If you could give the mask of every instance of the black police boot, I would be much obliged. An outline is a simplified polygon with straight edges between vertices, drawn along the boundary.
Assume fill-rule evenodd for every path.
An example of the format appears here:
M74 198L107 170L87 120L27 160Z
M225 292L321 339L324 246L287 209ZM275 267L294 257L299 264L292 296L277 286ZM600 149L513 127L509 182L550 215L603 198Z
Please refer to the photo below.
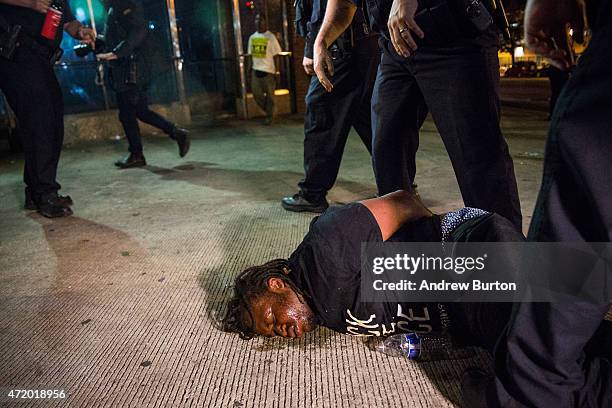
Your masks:
M114 164L121 169L140 167L146 166L146 161L144 155L141 153L131 153L124 158L115 162Z
M310 200L306 199L301 191L300 192L289 197L284 197L281 202L282 207L288 211L299 212L308 212L321 213L327 209L329 205L325 197L322 197L318 200Z
M38 209L38 207L30 190L26 188L25 193L25 200L24 209L34 211ZM70 196L62 196L58 194L56 198L59 205L66 207L69 207L73 205L73 201Z
M37 204L38 213L48 218L56 218L68 216L72 215L73 213L69 206L62 204L66 201L62 201L57 195L40 200Z
M25 198L24 209L33 211L37 210L37 206L34 199L33 194L29 188L25 188Z
M175 127L172 132L171 137L176 141L179 148L179 155L182 159L188 152L190 148L190 144L189 131L185 129L181 128Z

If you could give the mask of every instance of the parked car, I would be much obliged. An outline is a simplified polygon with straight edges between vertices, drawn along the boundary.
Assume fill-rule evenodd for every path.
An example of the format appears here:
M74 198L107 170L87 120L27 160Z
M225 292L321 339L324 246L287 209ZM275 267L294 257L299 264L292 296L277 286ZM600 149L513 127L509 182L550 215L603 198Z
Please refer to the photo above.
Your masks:
M14 152L21 151L22 147L21 141L19 135L16 118L9 106L4 95L0 92L0 139L6 139L8 142L10 150Z
M550 64L546 62L543 62L541 66L538 67L537 74L536 76L539 77L549 77L549 74Z
M505 77L514 78L519 78L538 77L538 69L537 64L533 61L519 61L514 64L509 68L505 71Z

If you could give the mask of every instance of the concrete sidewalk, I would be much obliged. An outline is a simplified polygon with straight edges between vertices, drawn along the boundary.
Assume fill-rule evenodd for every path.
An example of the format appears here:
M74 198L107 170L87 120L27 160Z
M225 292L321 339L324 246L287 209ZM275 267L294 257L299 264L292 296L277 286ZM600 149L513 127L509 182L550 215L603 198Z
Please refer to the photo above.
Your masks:
M484 355L472 360L418 364L373 353L358 339L320 329L300 340L258 339L246 342L216 329L213 317L229 293L232 277L244 268L277 257L287 257L305 234L312 215L288 213L279 206L281 196L296 193L296 184L302 174L302 123L288 118L273 127L230 120L216 127L193 127L194 138L190 154L181 161L171 140L153 137L144 141L148 168L119 171L111 163L126 151L125 141L109 141L69 147L63 153L60 171L63 193L73 196L75 216L52 221L22 210L21 157L3 155L0 164L0 389L66 389L68 400L0 402L0 406L145 407L399 407L450 407L461 401L458 381L464 367L488 364ZM508 109L503 122L515 162L524 214L530 214L540 181L546 123L544 114ZM462 206L451 165L432 123L428 120L422 135L417 181L423 199L437 212ZM354 134L348 144L337 185L329 196L335 204L375 195L375 190L369 156Z

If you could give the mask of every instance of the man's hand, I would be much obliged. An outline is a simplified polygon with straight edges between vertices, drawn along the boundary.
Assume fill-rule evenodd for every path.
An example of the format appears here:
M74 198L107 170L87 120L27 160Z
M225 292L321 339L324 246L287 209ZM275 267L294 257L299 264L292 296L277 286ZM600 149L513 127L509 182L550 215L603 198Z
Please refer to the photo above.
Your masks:
M313 75L315 74L314 67L314 60L310 58L304 57L303 59L303 63L302 63L304 70L307 75Z
M97 57L99 60L108 61L117 60L118 58L116 54L112 52L108 52L110 53L102 53L97 55Z
M535 52L551 60L551 64L560 69L566 70L570 68L573 61L568 36L569 28L573 29L574 37L577 42L583 42L584 33L587 28L585 0L528 0L525 11L525 20L524 24L526 45Z
M324 19L314 43L314 70L322 86L329 92L333 91L333 86L328 77L334 74L333 62L330 54L327 48L331 44L349 27L357 9L352 0L328 0L327 6Z
M314 45L314 70L320 82L327 92L331 92L333 89L333 85L328 77L329 74L330 78L334 73L333 61L326 45L317 38Z
M96 33L93 29L85 26L81 26L78 30L77 39L78 39L92 47L92 49L95 49Z
M46 13L51 3L51 0L29 0L29 8L41 13Z
M64 24L63 29L74 38L80 41L89 45L93 48L95 47L96 32L92 29L83 25L83 24L76 20L72 20Z
M414 18L418 5L418 0L394 0L391 9L388 21L388 28L393 46L398 54L407 57L418 48L412 36L411 31L420 38L424 38L424 33L416 23Z

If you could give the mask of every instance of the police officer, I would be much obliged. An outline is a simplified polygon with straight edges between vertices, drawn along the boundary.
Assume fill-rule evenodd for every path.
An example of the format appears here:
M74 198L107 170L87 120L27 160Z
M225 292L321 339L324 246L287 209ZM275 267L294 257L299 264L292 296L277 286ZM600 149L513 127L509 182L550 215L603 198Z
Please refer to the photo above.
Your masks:
M498 34L488 11L481 2L474 0L366 0L373 28L382 34L381 46L383 53L376 81L372 103L373 139L373 163L379 194L385 194L398 189L410 189L411 183L404 168L413 166L418 145L418 130L413 119L423 100L428 107L449 154L465 204L499 213L521 229L521 212L512 160L499 126L499 105ZM325 70L330 65L325 46L346 24L355 7L352 0L330 0L328 13L315 44L315 69L324 86L332 89Z
M329 206L325 196L336 180L345 145L351 126L355 129L366 147L370 152L372 134L371 127L370 104L373 86L380 57L377 42L379 36L370 30L363 10L359 9L352 23L330 47L333 57L334 75L332 79L334 89L332 93L327 93L316 77L312 77L306 97L306 110L304 132L304 164L305 176L298 184L299 192L293 196L282 198L281 205L288 211L298 211L322 212ZM296 20L298 33L305 38L303 66L308 75L314 75L313 64L313 44L325 13L327 0L297 0L296 5Z
M597 254L607 261L607 282L593 278L593 268L576 264L574 282L586 296L580 298L567 296L564 300L554 303L523 303L517 305L505 334L498 342L496 353L495 381L491 381L486 374L465 376L463 384L464 398L473 407L612 407L612 322L602 320L612 306L609 284L612 274L609 257L612 234L612 58L612 0L589 0L585 2L573 0L528 0L525 12L525 41L527 46L548 59L559 69L566 71L572 66L568 44L567 27L571 27L574 35L581 39L588 15L593 35L586 51L579 60L558 100L552 117L547 141L542 184L535 207L528 237L530 241L551 242L571 242L586 254ZM556 274L543 280L553 282L559 278Z
M145 166L146 162L144 155L138 119L161 130L178 143L179 157L184 157L191 146L187 130L178 127L157 113L149 109L147 100L146 89L152 79L163 71L165 60L161 54L161 49L155 41L145 19L143 5L137 0L104 0L108 10L108 16L104 38L107 51L97 55L100 60L109 61L109 82L117 94L120 121L124 129L129 145L129 153L126 157L115 162L116 166L122 169Z
M0 0L0 88L5 95L19 122L25 159L24 171L25 193L25 209L37 210L42 215L50 218L67 216L72 214L70 207L72 201L70 197L57 195L61 187L56 179L58 164L62 147L64 134L63 115L63 99L61 89L53 71L53 64L61 55L60 45L64 29L72 36L94 46L95 33L75 20L66 1L55 1L63 11L53 39L49 39L41 35L51 0Z

